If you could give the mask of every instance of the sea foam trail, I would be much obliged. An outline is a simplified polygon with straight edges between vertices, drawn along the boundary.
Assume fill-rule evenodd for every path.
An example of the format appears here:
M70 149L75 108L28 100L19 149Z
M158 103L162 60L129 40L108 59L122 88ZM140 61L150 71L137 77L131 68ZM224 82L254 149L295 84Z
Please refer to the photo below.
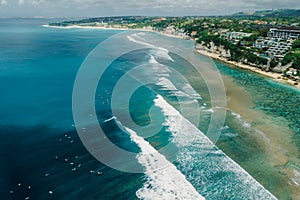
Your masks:
M172 135L171 142L175 144L178 148L178 152L174 152L176 155L176 166L180 171L184 173L185 180L188 180L191 185L202 195L208 199L277 199L236 163L227 156L220 150L196 127L189 121L182 116L178 111L165 101L159 94L155 100L155 105L161 109L166 118L164 125L167 126ZM158 56L151 51L152 56L148 62L154 64L150 69L161 73L158 78L155 75L150 77L156 80L157 85L162 86L161 90L169 89L173 93L183 91L189 93L195 93L191 96L193 100L201 98L199 94L194 92L192 89L188 92L186 90L192 86L186 84L186 88L182 88L175 90L175 85L165 77L169 77L170 71L162 73L165 69L164 65L160 65L155 58ZM169 175L162 177L158 183L154 181L162 175L156 176L151 173L147 173L149 179L142 189L137 192L139 197L154 199L170 199L159 196L165 193L162 188L165 188L164 184L170 180ZM145 41L139 41L140 37L132 36L127 36L130 41L153 47ZM156 163L159 165L150 165L158 168L164 166L162 163ZM148 166L145 171L155 169ZM152 189L157 183L159 186ZM165 73L168 76L160 76ZM179 173L180 177L184 174ZM188 102L192 99L186 99ZM145 160L141 163L147 163ZM183 198L187 200L192 198ZM203 104L205 109L206 104Z
M175 143L178 147L179 151L177 157L178 166L179 170L183 172L186 178L205 198L210 199L262 199L266 200L271 199L277 199L267 190L250 175L236 163L215 146L201 131L190 122L180 115L178 111L169 104L166 101L162 96L158 95L154 101L156 106L160 107L166 118L165 125L169 127L168 129L172 134L171 142Z
M184 175L170 162L161 154L156 151L150 144L141 137L137 135L134 131L130 129L125 127L126 131L130 134L131 139L140 147L141 151L137 157L138 161L145 169L145 175L147 175L147 180L143 187L136 192L137 197L141 199L150 200L156 199L171 200L175 199L190 200L202 200L204 199L186 179Z
M187 97L194 100L198 99L202 99L201 97L193 88L188 82L189 81L185 80L177 81L181 79L178 75L174 74L174 71L173 71L166 66L161 64L157 61L153 55L150 55L149 61L147 61L151 64L156 64L150 67L149 66L150 70L149 73L153 73L152 74L151 78L156 80L155 81L156 85L161 86L161 90L166 90L171 92L174 96L179 97L177 96ZM177 84L180 83L184 83L182 82L186 83L179 88L179 89L174 85L170 79L171 74L173 78L176 77Z
M127 36L128 40L130 40L132 42L144 45L150 48L152 48L158 50L154 52L155 56L168 60L172 62L174 62L174 61L169 54L169 51L167 49L156 46L152 44L145 42L139 35L141 34L132 34L131 36Z

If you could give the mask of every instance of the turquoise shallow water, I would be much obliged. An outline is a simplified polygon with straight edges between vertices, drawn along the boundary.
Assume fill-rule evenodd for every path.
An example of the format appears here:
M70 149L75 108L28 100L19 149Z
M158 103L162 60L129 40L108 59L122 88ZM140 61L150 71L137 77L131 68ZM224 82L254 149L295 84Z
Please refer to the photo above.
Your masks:
M118 171L105 166L90 155L81 143L73 126L72 107L72 90L77 71L85 58L97 44L120 31L106 30L80 29L54 29L41 26L50 20L28 19L0 19L0 25L0 90L2 95L0 101L0 130L1 160L0 171L1 199L21 199L29 196L33 199L83 199L137 199L136 193L147 181L149 177L143 174L131 174ZM211 152L202 154L197 145L186 146L179 150L176 141L174 149L163 149L175 135L169 129L170 124L165 124L158 133L147 139L157 150L168 158L184 174L195 189L208 199L243 199L252 191L259 191L258 193L252 192L253 198L258 194L270 195L253 183L252 187L246 187L245 182L230 169L227 170L219 158L228 158L215 147L208 147L202 149ZM210 105L208 92L203 82L197 83L193 82L193 71L185 67L186 62L172 54L175 64L148 48L141 52L131 52L114 61L101 80L105 87L98 87L96 95L96 105L97 117L108 138L118 147L135 152L141 152L140 147L133 142L126 131L120 129L116 120L105 121L113 116L110 107L110 99L112 91L119 78L130 69L139 64L148 63L152 55L159 63L170 64L182 74L191 78L191 84L200 94L203 99L199 98L197 102L206 111L201 114L199 129L205 133L209 123L210 114L208 110ZM238 85L247 86L247 90L257 96L256 109L262 109L271 115L284 117L290 122L289 126L295 131L295 141L297 141L299 112L282 106L283 101L292 104L299 102L298 94L294 91L267 81L267 79L243 72L218 64L221 71L224 75L233 77ZM144 126L150 123L151 119L160 126L165 117L160 110L149 114L149 109L155 105L153 101L159 93L172 105L178 109L180 101L172 91L165 89L163 84L159 85L155 84L148 87L142 87L134 93L130 102L130 112L131 116L137 124ZM224 129L225 140L235 141L235 136L241 131L248 131L238 126L233 126ZM238 150L243 149L240 153L244 156L256 154L260 149L247 146L247 140L242 141ZM185 41L184 45L192 50L194 45L189 41ZM152 70L139 72L146 79ZM271 181L265 183L268 190L273 188ZM124 112L124 105L119 105L118 112ZM167 77L168 73L159 68L160 73ZM188 104L189 98L184 98L180 100ZM163 37L158 35L151 35L152 39ZM231 155L237 157L237 151L233 150ZM257 90L263 83L265 90ZM176 39L165 39L178 44ZM228 124L235 120L227 117ZM195 160L185 160L187 155ZM278 104L278 109L274 110L274 103ZM292 98L288 101L283 96ZM280 91L285 95L277 95ZM291 111L293 116L287 115ZM224 145L225 149L232 150ZM113 52L115 47L110 47ZM232 162L227 165L232 167Z
M285 119L276 123L286 123L284 125L288 126L293 132L293 141L299 150L300 148L300 125L299 121L300 117L300 109L299 105L300 99L300 91L296 89L291 86L285 85L277 82L252 73L253 72L247 72L234 68L228 67L221 63L217 62L217 65L221 72L221 73L234 79L235 82L240 86L244 87L246 91L250 93L253 99L255 105L252 109L261 110L267 114L274 117L274 124L276 121L277 117L280 121L280 118Z
M280 199L295 199L295 192L291 188L291 177L288 178L283 170L292 170L296 175L300 165L299 156L299 141L300 131L299 126L300 112L299 108L300 96L300 92L291 86L285 85L256 74L233 67L229 67L219 62L215 62L223 75L232 79L236 85L242 88L251 96L253 103L253 110L261 111L270 118L269 124L264 123L264 118L257 119L253 125L247 124L243 127L240 120L235 117L232 113L228 113L226 121L230 128L224 131L224 135L218 143L218 146L234 159ZM268 162L269 158L264 148L261 144L257 144L257 131L255 127L259 126L267 129L273 125L282 128L280 134L282 138L287 138L291 137L291 141L287 145L287 147L295 147L298 151L289 152L293 148L281 149L281 152L287 156L287 160L279 166L273 166ZM225 135L233 131L240 134L228 137ZM279 137L274 134L274 138ZM259 140L263 140L261 137Z
M275 117L282 117L287 120L288 124L287 125L292 129L295 134L295 141L300 149L299 143L300 127L299 121L300 115L300 109L299 105L300 99L300 91L296 89L291 86L285 85L252 73L246 72L238 69L227 67L223 64L217 62L217 66L218 66L222 74L234 78L234 81L239 85L244 87L253 97L255 105L254 109L262 110L266 113Z

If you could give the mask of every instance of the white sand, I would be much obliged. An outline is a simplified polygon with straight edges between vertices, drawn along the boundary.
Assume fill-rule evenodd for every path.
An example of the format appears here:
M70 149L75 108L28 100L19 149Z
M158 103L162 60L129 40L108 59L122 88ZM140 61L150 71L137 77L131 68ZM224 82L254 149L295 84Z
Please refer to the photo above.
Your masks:
M271 78L281 83L282 83L294 86L295 88L300 89L300 85L294 85L295 81L289 80L291 79L285 80L282 79L282 74L273 72L267 72L260 69L256 67L233 61L228 61L228 60L224 58L219 56L219 54L213 53L208 52L204 50L195 50L202 55L210 57L235 66L240 68L252 71L257 73ZM279 78L280 76L280 80Z
M228 64L230 64L243 69L249 70L254 72L271 78L277 81L278 82L286 84L293 86L298 89L300 89L300 85L294 85L295 81L288 79L286 80L282 79L282 74L273 72L267 72L255 67L241 63L233 61L228 61L228 60L224 58L219 56L219 54L213 53L208 52L204 50L196 50L199 54L210 57L211 58L219 60ZM98 29L119 30L127 30L142 31L153 32L169 37L179 38L182 39L186 39L184 36L178 35L169 34L164 32L161 32L149 29L144 29L142 28L138 29L122 28L118 28L99 26L85 26L75 25L63 27L59 26L54 26L44 25L45 27L62 28L79 28L94 29Z

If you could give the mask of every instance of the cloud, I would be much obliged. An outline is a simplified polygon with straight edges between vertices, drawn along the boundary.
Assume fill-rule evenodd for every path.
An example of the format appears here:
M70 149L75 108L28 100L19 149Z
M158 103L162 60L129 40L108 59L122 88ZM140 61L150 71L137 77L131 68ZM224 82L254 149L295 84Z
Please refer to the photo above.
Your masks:
M30 4L28 5L32 4L35 5L39 5L39 4L44 2L44 0L26 0L26 4ZM25 4L25 0L18 0L17 4L20 5L21 5Z
M293 8L300 7L299 0L263 0L265 1L257 0L249 0L245 1L237 0L150 0L111 0L107 1L103 0L74 0L71 5L76 6L84 6L81 8L85 8L91 7L97 5L109 5L114 11L118 11L121 15L126 13L130 13L139 15L143 14L152 15L198 15L205 14L203 15L214 14L224 14L248 10L270 9L275 8ZM68 2L65 0L63 0L63 2Z
M34 5L38 5L45 2L43 1L45 0L33 0L30 2Z
M6 0L1 0L0 3L2 5L4 5L8 3Z
M18 3L18 5L20 5L24 4L24 0L19 0Z
M15 4L22 5L23 9L11 6L9 11L8 9L5 10L0 8L0 16L9 13L14 16L18 15L22 16L27 15L33 15L37 14L47 16L85 16L124 15L161 15L159 16L167 15L171 16L190 15L217 15L228 14L243 11L250 11L266 9L289 8L300 8L299 0L263 0L265 1L257 0L249 0L245 1L239 0L149 0L72 0L11 0L10 5ZM8 1L6 0L0 0L1 4Z

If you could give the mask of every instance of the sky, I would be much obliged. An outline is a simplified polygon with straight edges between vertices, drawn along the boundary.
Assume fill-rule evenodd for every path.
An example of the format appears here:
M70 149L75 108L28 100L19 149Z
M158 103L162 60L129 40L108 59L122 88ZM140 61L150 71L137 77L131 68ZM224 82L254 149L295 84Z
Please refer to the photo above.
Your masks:
M300 4L299 0L0 0L0 17L32 17L36 16L49 17L85 17L108 16L140 15L155 16L167 16L216 15L220 15L231 14L242 11L252 11L268 9L291 8L300 9Z

